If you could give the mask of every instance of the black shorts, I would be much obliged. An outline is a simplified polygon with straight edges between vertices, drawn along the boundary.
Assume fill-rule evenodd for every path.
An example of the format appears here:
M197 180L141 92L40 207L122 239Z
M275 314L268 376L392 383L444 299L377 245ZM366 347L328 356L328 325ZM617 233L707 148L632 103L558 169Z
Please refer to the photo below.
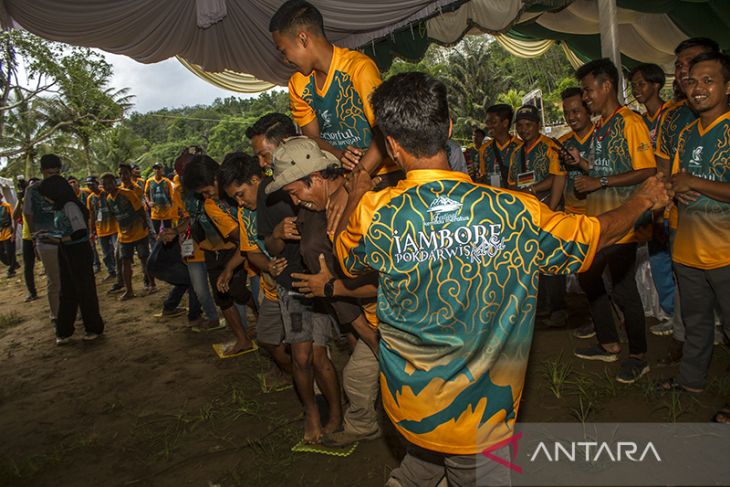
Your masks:
M215 303L222 311L229 309L236 303L240 305L244 305L251 299L251 294L247 286L247 274L243 265L239 266L235 271L229 285L229 291L225 293L221 293L216 286L217 280L224 270L229 260L240 250L236 248L219 251L204 251L207 270L212 292Z

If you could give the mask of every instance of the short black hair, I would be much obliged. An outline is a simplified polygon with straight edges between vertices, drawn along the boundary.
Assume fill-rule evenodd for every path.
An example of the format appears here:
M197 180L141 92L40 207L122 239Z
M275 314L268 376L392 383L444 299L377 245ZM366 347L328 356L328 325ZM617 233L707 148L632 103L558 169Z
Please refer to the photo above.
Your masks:
M581 99L582 105L590 112L586 102L583 99L583 92L581 88L576 86L572 86L565 89L560 93L561 99L563 101L569 98L577 96Z
M72 175L70 175L66 177L67 182L68 181L73 181L71 180L78 182L78 178Z
M444 150L448 141L450 120L446 86L440 81L423 72L406 72L394 76L383 82L372 95L372 104L377 124L385 136L390 136L407 151L416 157L431 157Z
M289 33L294 27L306 27L314 30L314 32L324 35L324 25L323 18L318 9L308 2L301 0L289 0L280 6L271 19L269 25L269 32L284 32Z
M131 171L132 171L133 167L131 164L127 163L120 163L118 167L121 171L121 169L125 169Z
M480 133L483 135L481 136L486 136L486 134L484 130L478 127L477 127L472 131L475 133Z
M508 120L511 124L514 117L514 109L511 105L502 103L503 104L496 104L489 106L486 110L486 114L492 113L496 115L500 120Z
M278 145L285 139L297 135L296 127L293 121L286 115L279 113L270 113L260 118L251 126L247 128L246 133L247 138L253 139L253 137L261 135L266 139Z
M629 72L628 77L629 83L635 75L640 73L647 82L663 86L666 80L665 74L663 70L659 65L651 63L644 63L646 64L641 64L635 67Z
M696 47L700 47L704 48L706 52L719 52L719 46L717 42L709 38L701 37L693 37L695 38L690 38L683 41L678 44L674 51L675 55L679 55L683 51L692 48Z
M690 62L689 69L691 70L697 63L708 61L714 61L720 64L723 80L726 84L730 79L730 57L720 52L705 52L694 57Z
M194 192L203 187L214 185L216 181L218 172L220 167L218 163L210 157L206 155L195 155L186 167L182 177L182 185L185 191L190 192Z
M575 73L575 77L579 81L589 75L592 75L596 78L602 81L609 80L612 84L614 92L618 94L619 75L618 70L614 63L608 58L601 58L587 63L578 68Z
M263 172L256 158L248 154L241 152L233 152L226 155L218 173L218 180L219 188L222 190L231 184L249 184L254 176L261 178Z
M348 173L350 171L337 164L332 164L324 169L317 171L322 178L326 180L334 180ZM309 187L312 185L311 174L299 179L303 182Z
M59 169L63 166L61 160L56 154L44 154L40 160L40 164L41 170L52 169Z

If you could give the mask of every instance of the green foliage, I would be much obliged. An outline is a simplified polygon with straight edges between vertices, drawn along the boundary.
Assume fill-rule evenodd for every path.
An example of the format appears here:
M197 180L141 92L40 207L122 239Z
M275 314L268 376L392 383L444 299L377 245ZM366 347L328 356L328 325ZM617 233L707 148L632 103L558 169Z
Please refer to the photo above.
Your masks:
M449 91L449 103L454 124L453 137L463 142L469 139L474 126L484 126L486 106L496 103L508 103L517 108L522 104L522 97L528 92L538 88L542 89L546 122L562 122L559 93L563 88L576 83L572 78L573 70L560 49L554 48L539 58L527 59L515 57L507 52L489 36L467 36L454 47L430 46L423 60L416 64L397 59L385 74L384 78L406 71L424 71L444 81Z

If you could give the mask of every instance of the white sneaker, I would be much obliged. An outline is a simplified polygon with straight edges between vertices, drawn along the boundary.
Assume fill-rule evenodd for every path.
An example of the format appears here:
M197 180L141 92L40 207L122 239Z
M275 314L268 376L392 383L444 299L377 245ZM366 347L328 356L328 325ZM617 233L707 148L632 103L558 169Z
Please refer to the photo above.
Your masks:
M668 336L673 334L673 330L674 326L672 319L668 319L650 327L650 332L655 335L660 336Z
M86 333L83 338L84 341L91 341L95 340L101 336L100 334L94 333Z
M63 338L57 337L56 340L56 345L60 345L58 346L69 344L71 341L70 337L67 337Z

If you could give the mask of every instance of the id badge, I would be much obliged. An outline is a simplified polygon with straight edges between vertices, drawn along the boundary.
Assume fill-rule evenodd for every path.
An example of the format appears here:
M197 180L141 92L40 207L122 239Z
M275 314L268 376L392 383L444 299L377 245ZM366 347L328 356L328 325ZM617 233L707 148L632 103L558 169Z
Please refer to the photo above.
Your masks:
M184 258L188 258L193 257L194 253L194 244L192 238L188 238L181 241L181 256Z
M517 185L519 188L523 188L531 186L535 184L535 175L534 171L526 171L528 172L519 173L517 177Z
M102 211L100 208L97 212L96 219L96 221L100 223L103 221L103 216Z
M501 175L498 173L492 173L490 176L490 185L493 187L497 188L501 188L502 184L501 183Z

